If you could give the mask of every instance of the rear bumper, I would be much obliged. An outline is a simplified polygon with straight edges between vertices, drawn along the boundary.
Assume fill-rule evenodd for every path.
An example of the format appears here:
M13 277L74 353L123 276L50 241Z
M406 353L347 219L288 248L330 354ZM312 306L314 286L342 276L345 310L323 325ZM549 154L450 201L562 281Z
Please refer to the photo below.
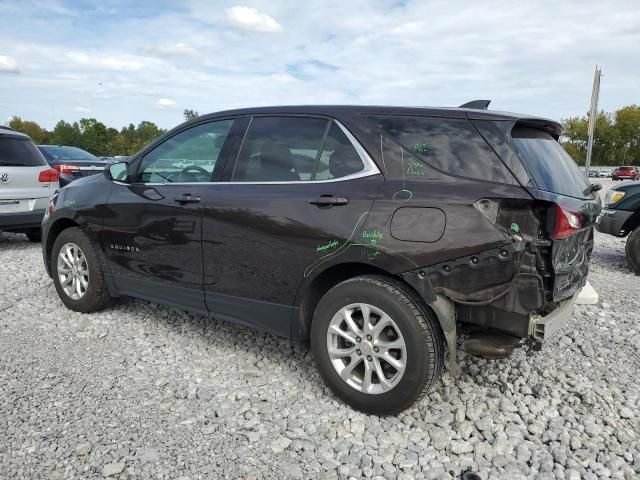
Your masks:
M537 315L531 315L529 323L529 335L537 341L542 342L552 336L553 336L566 325L573 315L574 308L577 295L574 296L560 304L558 308L544 317Z
M596 230L603 233L615 236L623 236L629 233L622 230L623 225L634 212L626 210L603 209L596 221Z
M0 214L0 229L10 231L22 231L40 227L45 212L44 208L27 212L9 213L4 213Z

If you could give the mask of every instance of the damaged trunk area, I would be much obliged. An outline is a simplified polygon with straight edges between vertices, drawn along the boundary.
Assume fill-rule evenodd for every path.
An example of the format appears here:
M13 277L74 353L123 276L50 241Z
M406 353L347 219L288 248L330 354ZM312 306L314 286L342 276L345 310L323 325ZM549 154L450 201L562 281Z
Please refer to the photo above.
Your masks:
M586 282L589 258L593 247L593 232L589 224L581 220L581 224L568 225L564 208L553 202L536 200L482 199L475 206L506 238L503 246L432 266L425 270L434 293L444 295L456 305L457 322L464 326L466 338L462 348L468 352L486 358L499 358L509 355L521 340L531 335L531 320L534 316L543 318L558 308L562 302L576 294Z

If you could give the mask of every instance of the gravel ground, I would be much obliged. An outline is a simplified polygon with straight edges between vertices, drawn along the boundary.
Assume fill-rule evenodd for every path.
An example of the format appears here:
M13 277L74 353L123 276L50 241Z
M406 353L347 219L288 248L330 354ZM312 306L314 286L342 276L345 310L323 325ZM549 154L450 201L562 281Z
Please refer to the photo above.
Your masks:
M637 381L640 368L640 278L629 271L624 256L624 240L598 234L589 279L602 298L598 306L578 306L572 322L539 353L529 356L521 349L505 360L488 362L461 355L463 376L455 383L446 374L429 396L398 417L382 418L356 413L334 398L320 380L308 347L243 328L136 300L120 300L113 308L89 316L65 310L42 266L40 248L19 235L0 235L0 478L156 478L160 479L239 478L333 478L364 477L450 479L471 468L484 479L640 479L640 388Z

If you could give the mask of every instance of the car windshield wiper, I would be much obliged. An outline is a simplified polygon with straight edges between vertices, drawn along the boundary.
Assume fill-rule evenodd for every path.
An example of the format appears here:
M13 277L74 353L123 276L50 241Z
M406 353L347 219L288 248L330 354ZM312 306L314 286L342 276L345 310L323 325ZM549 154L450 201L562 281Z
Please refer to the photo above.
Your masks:
M602 189L602 185L600 184L592 183L594 184L591 184L585 189L583 193L584 195L588 195L591 193L599 191Z

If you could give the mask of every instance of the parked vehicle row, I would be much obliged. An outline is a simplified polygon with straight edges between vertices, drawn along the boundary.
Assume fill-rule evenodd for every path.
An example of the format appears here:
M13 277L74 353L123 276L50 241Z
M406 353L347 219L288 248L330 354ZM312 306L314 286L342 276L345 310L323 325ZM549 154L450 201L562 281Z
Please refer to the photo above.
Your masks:
M449 352L449 372L458 375L457 338L466 352L488 358L502 358L524 343L535 349L570 319L575 298L585 283L593 241L593 226L602 206L598 194L558 142L561 125L548 119L485 110L487 102L474 102L457 109L378 107L276 107L235 110L202 116L178 126L132 157L129 162L114 163L102 174L78 179L52 195L43 223L43 259L62 302L72 310L89 313L108 306L113 297L129 295L247 325L297 340L309 339L321 375L337 395L356 408L374 414L392 414L410 406L434 385L443 369L445 347Z

